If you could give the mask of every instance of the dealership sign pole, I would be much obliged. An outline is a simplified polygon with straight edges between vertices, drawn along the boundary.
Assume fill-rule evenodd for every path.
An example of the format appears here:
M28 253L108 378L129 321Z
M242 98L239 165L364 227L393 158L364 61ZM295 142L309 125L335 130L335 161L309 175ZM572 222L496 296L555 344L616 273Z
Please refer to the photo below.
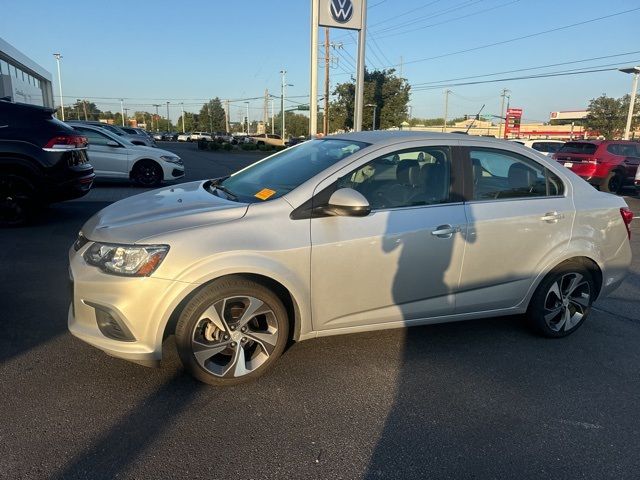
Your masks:
M312 11L311 76L310 109L310 135L315 136L317 129L317 73L318 65L317 50L318 26L346 29L358 31L358 50L356 70L356 77L354 111L354 131L361 131L364 102L365 43L366 33L366 0L312 0Z

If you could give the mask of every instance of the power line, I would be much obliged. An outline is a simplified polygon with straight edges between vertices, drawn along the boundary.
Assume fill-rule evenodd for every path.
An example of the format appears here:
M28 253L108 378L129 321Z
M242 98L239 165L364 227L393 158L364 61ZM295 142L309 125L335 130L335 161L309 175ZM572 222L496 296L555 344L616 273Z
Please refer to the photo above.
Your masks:
M413 64L435 59L444 58L450 56L466 53L509 43L516 41L534 37L583 25L610 18L640 10L640 6L632 9L627 10L571 24L542 31L505 40L466 49L430 57L408 61L405 61L404 64ZM396 65L392 65L389 67L398 66Z
M421 86L439 84L448 82L480 78L506 74L528 71L560 66L569 65L597 60L600 60L636 54L640 53L640 50L630 52L622 53L572 61L568 61L532 67L511 70L492 73L446 79L442 80L412 84L412 88Z
M455 11L475 5L482 2L484 0L468 0L460 4L451 8L447 8L438 12L418 17L410 21L395 25L389 26L375 32L379 34L394 30L400 29L413 24L422 22L423 20L427 20L433 18L439 17Z
M484 9L464 15L441 21L403 31L390 33L380 36L380 38L387 38L402 35L413 32L436 26L442 25L473 16L478 15L502 8L521 1L522 0L513 0L506 3L501 4L496 6Z
M617 66L612 68L604 68L588 70L571 71L551 72L544 74L532 75L516 77L512 77L490 80L445 84L434 86L425 86L412 89L414 91L438 90L444 87L448 87L463 86L483 84L532 79L576 75L612 71L618 71ZM635 62L639 62L640 60L636 60Z

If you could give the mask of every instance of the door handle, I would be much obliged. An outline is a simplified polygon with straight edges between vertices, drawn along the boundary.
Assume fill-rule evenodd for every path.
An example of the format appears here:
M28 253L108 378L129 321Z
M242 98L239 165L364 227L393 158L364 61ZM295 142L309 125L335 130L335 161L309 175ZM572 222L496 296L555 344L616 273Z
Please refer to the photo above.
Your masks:
M564 218L564 215L555 211L551 212L548 212L543 216L539 219L548 223L557 223L560 219Z
M455 233L460 231L460 227L455 227L446 223L445 225L441 225L431 232L432 235L442 238L450 238Z

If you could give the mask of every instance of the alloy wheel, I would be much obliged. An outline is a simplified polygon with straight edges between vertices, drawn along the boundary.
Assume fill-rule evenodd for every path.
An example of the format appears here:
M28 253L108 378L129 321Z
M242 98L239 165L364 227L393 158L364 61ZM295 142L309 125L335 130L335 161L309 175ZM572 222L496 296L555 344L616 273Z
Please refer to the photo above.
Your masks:
M279 332L277 319L272 309L264 302L256 298L248 296L234 296L217 301L206 309L199 318L194 327L191 339L192 352L199 365L208 372L217 377L224 378L240 377L250 373L261 367L269 358L275 349L278 341Z
M548 327L554 332L569 331L577 326L582 320L590 306L591 294L590 284L582 274L574 272L564 274L560 278L553 282L546 295L544 305L544 319Z

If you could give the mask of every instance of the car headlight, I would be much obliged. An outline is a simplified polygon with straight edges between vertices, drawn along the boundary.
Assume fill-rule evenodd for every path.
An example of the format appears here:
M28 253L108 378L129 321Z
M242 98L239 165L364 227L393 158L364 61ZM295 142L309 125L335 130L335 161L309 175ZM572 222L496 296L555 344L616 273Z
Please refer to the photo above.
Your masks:
M180 165L183 165L183 162L180 157L176 156L168 155L164 155L160 156L160 158L168 162Z
M161 263L165 257L169 249L169 245L123 245L99 243L95 243L88 248L84 254L84 258L87 263L91 265L96 266L106 273L117 275L142 277L151 275Z

